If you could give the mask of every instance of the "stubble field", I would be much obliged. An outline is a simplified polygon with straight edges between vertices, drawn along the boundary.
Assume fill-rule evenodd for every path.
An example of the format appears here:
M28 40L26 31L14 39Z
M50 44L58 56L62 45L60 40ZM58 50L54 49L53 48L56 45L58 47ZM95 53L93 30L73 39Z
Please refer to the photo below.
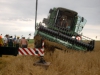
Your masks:
M16 56L10 56L4 55L1 57L0 58L0 75L100 75L100 41L97 41L95 45L95 47L94 51L89 52L77 51L73 50L69 50L66 52L59 50L56 49L54 52L55 53L50 54L49 52L45 53L44 59L47 61L51 62L50 66L49 66L46 71L45 67L41 66L35 66L32 64L39 60L39 57L35 56L21 56L19 55L15 57ZM33 43L31 43L30 42L29 47L33 47Z

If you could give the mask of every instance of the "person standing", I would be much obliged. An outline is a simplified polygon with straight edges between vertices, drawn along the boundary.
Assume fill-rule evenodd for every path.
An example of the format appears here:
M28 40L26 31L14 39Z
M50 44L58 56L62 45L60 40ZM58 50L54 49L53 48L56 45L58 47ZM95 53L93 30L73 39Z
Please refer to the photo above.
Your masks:
M4 40L4 47L7 47L8 41L7 37L8 39L8 35L5 35Z
M26 37L22 37L21 42L20 41L21 45L22 48L27 48L28 44L28 41L24 38Z
M2 39L2 33L0 36Z
M16 45L16 34L13 39L13 44L15 48Z
M11 35L8 40L8 47L13 47L13 39Z
M4 46L3 45L3 40L1 35L0 37L0 47Z
M18 49L20 45L20 40L18 36L17 39L15 41L15 45Z

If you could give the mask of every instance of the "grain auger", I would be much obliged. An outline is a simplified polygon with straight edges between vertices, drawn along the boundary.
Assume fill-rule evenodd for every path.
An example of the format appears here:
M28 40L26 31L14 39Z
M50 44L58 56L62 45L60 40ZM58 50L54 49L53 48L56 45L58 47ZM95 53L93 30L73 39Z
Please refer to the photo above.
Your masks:
M71 10L64 8L59 7L57 8L50 9L49 14L49 16L48 17L43 19L43 22L44 24L41 23L36 25L35 35L36 36L34 37L39 36L51 42L54 42L62 45L68 48L74 49L76 50L91 51L94 49L95 42L96 41L88 37L84 36L83 35L81 31L83 30L84 26L86 23L87 22L85 18L84 20L84 17L79 16L78 13L72 10ZM58 46L57 48L59 48ZM36 43L36 40L35 41Z

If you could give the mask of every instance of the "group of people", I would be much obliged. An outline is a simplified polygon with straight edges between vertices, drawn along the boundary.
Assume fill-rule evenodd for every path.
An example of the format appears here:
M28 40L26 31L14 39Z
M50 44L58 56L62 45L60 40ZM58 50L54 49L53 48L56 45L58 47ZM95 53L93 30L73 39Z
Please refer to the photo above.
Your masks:
M0 46L3 47L18 47L27 48L28 44L28 41L24 38L26 37L22 37L20 40L20 37L16 37L15 35L14 39L12 36L6 35L5 36L3 39L1 34L0 36Z

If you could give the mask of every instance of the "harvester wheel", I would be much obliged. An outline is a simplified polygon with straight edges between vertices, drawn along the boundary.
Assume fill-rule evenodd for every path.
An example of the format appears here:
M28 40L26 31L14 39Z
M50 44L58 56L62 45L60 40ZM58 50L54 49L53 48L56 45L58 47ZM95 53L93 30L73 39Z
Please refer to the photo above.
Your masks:
M37 48L42 48L42 38L37 36L37 34L34 38L34 47Z
M55 48L52 43L53 42L47 41L49 40L44 39L44 47L46 51L44 52L48 51L47 52L49 51L53 53L55 49ZM42 37L38 35L37 34L34 38L34 47L37 48L42 48Z

